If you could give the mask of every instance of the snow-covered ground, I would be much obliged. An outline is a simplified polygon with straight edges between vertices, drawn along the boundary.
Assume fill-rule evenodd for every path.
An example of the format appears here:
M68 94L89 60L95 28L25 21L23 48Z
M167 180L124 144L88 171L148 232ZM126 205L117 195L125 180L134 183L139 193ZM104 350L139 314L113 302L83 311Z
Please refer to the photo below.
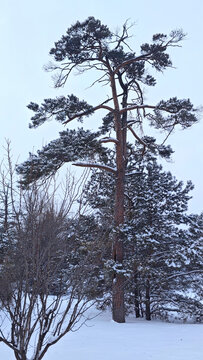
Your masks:
M79 329L79 331L69 333L55 345L49 349L43 360L114 360L112 359L121 360L203 360L203 324L178 324L155 321L148 322L144 320L137 320L132 317L128 317L126 324L117 324L111 320L111 315L108 311L101 314L97 317L89 321ZM0 360L13 360L15 359L11 351L4 345L0 343ZM92 314L96 311L90 310Z

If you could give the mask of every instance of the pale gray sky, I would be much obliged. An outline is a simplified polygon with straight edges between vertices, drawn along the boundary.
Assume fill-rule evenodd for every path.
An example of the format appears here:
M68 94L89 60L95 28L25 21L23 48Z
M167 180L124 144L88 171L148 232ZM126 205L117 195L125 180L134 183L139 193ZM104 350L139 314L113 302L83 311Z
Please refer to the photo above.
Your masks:
M97 100L97 89L86 90L88 84L77 76L63 89L58 90L54 89L51 74L43 72L43 65L50 61L49 51L54 42L58 40L68 27L78 20L84 21L88 16L94 16L114 30L118 29L128 18L135 24L131 45L138 49L140 44L151 40L152 35L157 32L168 33L173 29L181 28L188 34L182 48L173 50L172 57L173 63L176 69L170 69L162 75L158 74L158 82L155 88L147 90L146 95L147 102L154 102L174 96L181 98L190 98L196 107L203 105L202 87L203 81L202 59L203 55L202 26L203 4L202 0L187 1L183 0L166 2L160 0L146 1L127 0L123 1L117 0L90 0L86 1L80 0L0 0L0 42L1 46L0 71L0 120L1 124L0 141L2 159L3 153L4 138L9 138L11 140L14 157L19 157L21 162L27 158L29 151L36 150L44 144L58 136L58 131L64 129L53 122L45 125L35 130L28 129L29 120L32 114L25 106L31 101L40 102L45 98L73 92L81 98L86 98L94 105ZM168 142L174 149L173 163L164 165L164 169L170 169L178 179L183 180L191 179L195 185L189 211L198 212L203 211L203 188L202 184L203 176L203 119L187 131L178 131L169 138ZM88 126L93 127L89 119ZM99 97L104 94L98 92ZM79 123L75 123L76 128Z

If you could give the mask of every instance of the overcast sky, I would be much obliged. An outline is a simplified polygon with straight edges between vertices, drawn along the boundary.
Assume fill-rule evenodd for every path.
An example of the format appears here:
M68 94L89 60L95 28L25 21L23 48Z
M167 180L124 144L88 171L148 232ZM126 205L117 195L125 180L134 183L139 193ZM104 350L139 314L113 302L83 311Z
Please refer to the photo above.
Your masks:
M20 162L24 161L28 156L29 151L36 150L58 136L58 132L63 128L53 122L44 125L38 129L32 130L28 129L29 120L32 114L25 106L31 101L40 102L45 98L74 93L81 98L88 99L93 106L97 101L97 89L87 90L87 78L83 81L77 76L63 89L58 90L54 89L50 73L45 73L42 66L50 61L49 51L53 44L65 33L66 29L78 20L83 21L89 16L94 16L115 31L121 28L126 19L135 24L132 33L131 46L138 49L139 45L145 42L150 42L152 35L158 32L168 33L173 29L182 28L188 35L181 48L174 49L172 53L172 59L175 69L169 69L164 74L158 75L158 82L154 89L149 88L145 94L147 102L156 103L160 100L175 96L182 98L190 98L196 107L203 105L203 72L202 68L203 46L202 36L203 32L202 18L203 10L203 0L183 1L172 0L167 2L156 0L144 0L140 1L132 0L90 0L86 1L80 0L0 0L0 42L1 46L0 69L0 114L1 130L0 134L1 158L4 152L5 138L10 139L15 160L18 156ZM203 188L202 184L203 176L203 120L200 116L200 122L184 132L179 130L169 138L168 142L175 151L172 164L164 164L164 168L171 171L179 179L185 181L191 179L195 186L190 204L190 212L202 212ZM89 119L88 126L93 127ZM98 92L99 97L103 94Z

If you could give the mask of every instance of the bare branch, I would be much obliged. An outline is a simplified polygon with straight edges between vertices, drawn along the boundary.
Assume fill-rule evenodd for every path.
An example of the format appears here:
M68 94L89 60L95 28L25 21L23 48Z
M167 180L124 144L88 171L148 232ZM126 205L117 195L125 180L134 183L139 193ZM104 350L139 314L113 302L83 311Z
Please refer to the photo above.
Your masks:
M114 35L119 39L115 41L117 41L117 46L114 48L117 49L120 47L121 43L123 43L128 47L130 51L133 51L130 47L125 41L125 40L130 38L131 37L133 36L129 36L128 31L130 28L134 26L134 24L132 24L128 26L127 25L127 24L129 20L130 19L127 19L123 26L122 36L121 34L120 36L116 34Z
M132 128L131 126L127 126L127 127L131 132L136 139L143 145L142 155L144 155L147 145L135 132Z
M132 105L125 108L123 108L120 110L120 114L125 113L125 112L139 109L153 109L151 110L157 109L157 106L149 105L139 105L135 104L137 105Z
M146 147L147 145L135 132L132 128L131 126L127 126L128 129L129 127L129 129L137 140L144 146Z

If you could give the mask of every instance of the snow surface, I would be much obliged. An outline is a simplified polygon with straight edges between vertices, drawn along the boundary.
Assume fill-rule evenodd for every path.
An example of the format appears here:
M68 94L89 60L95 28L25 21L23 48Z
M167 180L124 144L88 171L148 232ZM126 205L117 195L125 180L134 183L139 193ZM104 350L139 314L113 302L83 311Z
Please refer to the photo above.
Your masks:
M78 331L69 333L55 345L49 349L43 360L54 360L58 359L63 360L114 360L188 360L203 360L203 324L186 324L168 323L157 321L153 321L137 320L133 317L128 317L126 324L118 324L112 321L110 312L104 312L81 327ZM11 350L1 343L0 346L0 360L15 360ZM89 310L90 316L95 314L95 310Z

